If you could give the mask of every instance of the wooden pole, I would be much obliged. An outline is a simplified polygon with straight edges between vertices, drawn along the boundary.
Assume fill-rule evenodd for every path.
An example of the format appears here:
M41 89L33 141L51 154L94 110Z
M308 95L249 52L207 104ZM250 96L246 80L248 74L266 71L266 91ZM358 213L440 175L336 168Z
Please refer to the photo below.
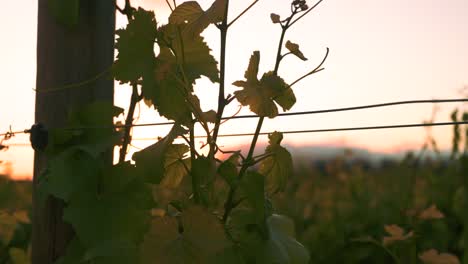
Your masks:
M63 127L66 123L68 112L74 107L85 105L95 101L106 101L113 102L113 81L108 74L101 74L110 68L114 58L115 7L114 0L80 0L80 13L78 25L72 28L64 26L57 22L50 12L48 6L48 0L38 0L37 78L36 82L37 92L36 96L35 117L36 123L41 123L50 128ZM47 160L44 154L36 151L34 159L32 257L32 264L51 264L59 257L63 255L68 243L74 236L72 228L62 221L63 203L56 199L49 197L44 207L40 207L37 195L37 186L40 175L45 167ZM45 90L75 83L80 83L100 75L101 77L94 81L78 88L66 89L53 92L45 92ZM111 152L109 152L109 162L113 161Z

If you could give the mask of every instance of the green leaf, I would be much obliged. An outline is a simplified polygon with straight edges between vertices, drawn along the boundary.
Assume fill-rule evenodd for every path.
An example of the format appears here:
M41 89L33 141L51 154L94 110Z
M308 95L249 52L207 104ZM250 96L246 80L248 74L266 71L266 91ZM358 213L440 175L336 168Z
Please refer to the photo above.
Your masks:
M215 159L201 156L199 157L193 162L191 174L192 178L192 185L194 196L196 203L200 203L208 207L213 199L214 191L213 186L216 174L216 164Z
M67 202L75 195L83 195L82 192L93 193L97 192L97 185L99 170L98 162L93 156L93 155L79 147L72 147L59 154L51 159L45 172L41 177L40 189L43 193L43 195L48 194L52 195Z
M260 53L256 50L251 57L248 68L244 76L247 80L243 81L237 81L233 83L236 86L243 87L243 90L235 91L234 93L238 101L245 106L249 106L251 111L262 117L268 117L272 118L278 115L278 109L274 102L278 103L285 111L290 109L296 100L292 91L289 86L285 83L283 79L271 72L265 73L259 81L258 78L258 73L260 58Z
M80 0L48 0L48 6L49 10L56 20L63 25L70 27L73 27L77 25L79 20L79 12Z
M281 19L279 15L274 13L271 13L270 16L272 22L276 24L277 23L281 23Z
M220 176L232 187L237 185L238 179L238 172L239 160L240 156L236 153L237 154L233 154L230 158L226 160L219 166L217 171Z
M118 51L117 59L113 66L114 77L122 83L131 82L135 82L142 77L144 82L153 78L152 74L155 66L154 44L156 39L157 31L157 26L154 14L152 11L147 11L141 8L133 12L133 17L129 22L126 28L117 30L116 34L118 37L115 46Z
M259 224L257 220L257 215L254 209L248 208L235 208L231 213L229 218L227 222L227 229L234 241L238 242L241 251L243 256L247 257L247 259L254 259L259 249L261 249L264 243L265 239L265 232L266 228L265 223ZM251 261L247 263L253 262Z
M113 118L121 115L124 111L122 108L115 106L110 102L98 101L77 109L70 112L69 119L69 126L75 128L84 127L87 129L79 130L75 130L75 134L79 135L81 136L80 143L95 143L108 139L115 134L114 128L112 127L113 123ZM103 126L109 126L109 128L103 128Z
M72 225L78 238L90 253L88 251L88 257L94 255L103 255L105 248L112 245L105 245L113 241L125 241L129 247L125 249L130 251L140 243L149 226L150 216L150 211L154 204L151 189L138 178L134 178L120 192L106 193L91 195L83 195L70 201L64 212L63 219ZM120 256L118 252L114 252L114 256ZM135 177L133 173L127 177Z
M288 50L293 54L299 58L304 61L308 60L307 59L302 52L299 47L299 45L290 41L287 41L285 45Z
M154 263L155 259L159 263L163 264L182 263L204 264L215 255L225 249L230 244L225 235L224 229L218 218L211 213L200 207L190 207L182 212L180 218L170 217L154 218L150 232L146 236L142 249L142 263Z
M292 174L293 170L292 158L290 154L285 148L280 145L280 143L283 137L282 133L278 132L275 132L269 135L269 145L266 149L265 154L271 155L263 160L260 164L259 169L259 173L265 176L266 180L266 184L267 192L271 194L284 190L286 186L288 178Z
M294 238L294 225L291 219L280 215L272 215L267 219L267 223L269 234L269 240L264 244L263 248L257 256L257 263L280 263L301 264L305 264L309 263L310 257L307 249Z
M189 146L184 144L173 144L169 146L165 155L164 170L164 177L161 182L161 186L168 188L175 188L179 186L183 179L188 173L187 169L190 169L190 158L188 158L184 155L189 151Z
M263 175L260 174L254 171L248 171L242 179L241 183L241 188L242 192L246 197L248 202L254 211L256 219L256 224L263 225L266 216L265 211L265 198L264 183L265 183Z
M171 51L167 48L162 47L158 56L157 59L154 76L154 85L146 85L142 87L142 91L145 98L148 102L151 102L160 115L172 120L174 120L186 125L190 124L192 118L190 104L189 106L186 102L187 95L192 91L192 86L186 87L185 88L183 78L179 72L176 60Z
M164 175L166 162L166 154L172 143L175 138L186 133L186 132L180 125L176 124L171 130L168 135L154 144L140 151L133 154L132 158L135 162L136 167L139 174L152 183L159 184L162 179Z
M169 25L171 24L160 27L158 40L160 44L160 52L157 57L154 75L154 85L143 86L143 93L147 101L151 102L161 115L169 119L175 120L187 125L191 122L191 115L192 111L198 111L197 104L193 102L186 103L193 100L193 83L202 76L208 77L213 82L219 82L219 72L216 61L210 53L210 49L200 35L191 39L179 34L182 26Z

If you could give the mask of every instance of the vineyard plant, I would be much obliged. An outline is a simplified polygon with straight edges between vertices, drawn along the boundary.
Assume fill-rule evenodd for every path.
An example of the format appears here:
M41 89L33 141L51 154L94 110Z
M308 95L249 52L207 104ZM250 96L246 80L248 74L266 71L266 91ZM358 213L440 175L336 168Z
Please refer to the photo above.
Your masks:
M277 131L268 135L269 142L262 154L256 155L256 146L265 118L275 118L282 111L289 111L297 101L293 89L300 81L321 71L328 56L327 48L322 60L311 66L298 45L287 37L288 30L305 18L322 2L310 3L304 0L285 1L283 8L290 12L284 17L271 12L271 26L278 28L278 46L275 55L252 51L245 74L232 84L237 89L232 95L227 93L226 73L231 65L226 63L228 30L240 19L249 15L258 0L248 3L245 10L235 15L229 13L230 0L215 0L206 11L195 1L177 2L166 1L171 10L167 25L159 23L153 11L133 7L130 0L125 0L125 6L116 6L116 10L128 18L127 26L116 31L116 59L110 70L113 79L132 88L128 111L107 102L96 102L71 111L67 127L49 129L47 147L41 149L48 157L48 163L39 180L39 196L44 203L51 196L64 201L63 220L72 227L74 234L63 255L54 264L127 264L140 263L183 264L225 263L230 264L384 263L468 264L468 179L468 128L455 125L452 156L444 157L437 148L436 140L428 134L427 143L418 154L409 153L402 161L389 160L374 168L348 151L322 164L294 158L282 144L283 134ZM27 182L16 182L0 176L0 264L29 264L31 228L31 185ZM218 146L219 132L225 121L225 108L236 101L259 117L247 153ZM135 118L135 110L140 102L145 104L173 123L169 133L150 146L129 155ZM289 84L280 76L280 66L287 55L310 67L309 72ZM203 88L218 92L217 109L203 110L194 88L199 78L206 78L212 82ZM61 4L50 0L52 13L67 27L73 27L79 1L74 4ZM201 34L209 27L218 27L220 39L219 62ZM259 72L262 55L275 57L273 68L266 72ZM468 120L468 114L461 109L452 114L452 120ZM107 158L114 148L118 154L113 165ZM203 134L204 145L200 146L196 126ZM425 155L432 150L436 156Z
M283 136L279 131L269 135L269 144L262 155L254 156L254 151L264 119L277 117L280 107L287 112L296 102L292 86L303 78L320 71L324 61L296 82L288 85L279 74L279 66L284 56L291 55L306 60L298 45L286 39L286 31L313 9L303 0L289 2L290 14L284 18L271 13L272 26L279 27L280 37L274 68L266 73L259 73L260 51L253 51L243 78L232 84L240 88L232 95L225 95L226 55L227 30L252 7L256 1L233 20L228 20L229 0L217 0L205 11L195 0L172 6L167 25L158 24L152 11L132 7L130 1L126 1L125 6L116 8L128 17L128 26L116 31L117 58L112 68L113 77L121 83L129 84L133 90L124 124L105 129L99 126L125 113L122 109L106 103L97 102L76 110L70 115L69 128L80 127L84 129L53 129L45 151L49 156L49 163L40 180L40 191L44 200L50 194L66 203L62 218L73 227L75 238L69 243L65 255L55 263L309 263L310 257L305 247L295 239L294 222L287 217L276 213L271 198L277 193L284 190L293 168L291 155L281 144ZM259 116L258 124L246 157L239 151L221 149L217 144L224 108L235 100ZM162 116L175 122L170 132L156 143L132 155L131 161L126 160L127 151L132 139L131 135L135 106L141 101L153 108ZM218 109L206 111L201 109L200 100L194 92L194 83L203 76L207 77L219 91ZM219 64L211 53L211 49L200 34L210 25L219 27L221 51ZM203 154L196 147L195 124L200 124L206 136L207 153ZM114 165L106 165L103 155L115 146L120 148L119 161ZM57 18L67 18L60 15L68 6L59 6ZM230 154L228 160L217 159L219 153ZM183 138L185 143L175 143L176 138Z

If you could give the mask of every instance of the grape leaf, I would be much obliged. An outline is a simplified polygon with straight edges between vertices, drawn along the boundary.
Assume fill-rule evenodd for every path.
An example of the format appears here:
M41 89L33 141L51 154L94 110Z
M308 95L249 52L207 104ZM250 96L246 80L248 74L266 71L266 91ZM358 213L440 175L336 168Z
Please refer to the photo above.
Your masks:
M140 151L133 154L132 158L135 162L136 167L139 174L152 183L159 184L162 179L164 175L165 169L165 159L167 152L171 145L174 139L179 136L186 133L186 132L180 125L176 124L172 128L168 135L154 144Z
M79 20L79 12L80 0L48 0L48 7L51 13L57 21L61 24L71 28L77 25Z
M259 169L259 173L265 176L266 186L267 192L271 194L275 193L279 191L283 191L286 186L289 175L292 174L293 166L292 162L292 158L290 154L285 148L280 145L280 143L283 137L282 133L278 132L275 132L269 135L269 144L265 150L265 154L271 155L263 160L260 164Z
M254 211L255 215L256 223L261 226L264 224L265 216L265 200L264 183L265 183L263 175L260 174L254 171L248 171L242 179L241 183L241 188L242 192L246 197L248 202Z
M132 179L121 191L117 192L103 193L91 195L82 195L71 200L68 205L64 210L63 220L72 225L78 238L87 249L92 251L88 255L95 255L104 254L105 245L111 241L126 241L129 251L141 242L145 233L147 230L150 218L150 210L154 205L151 189L132 172L126 176ZM119 255L118 251L113 254Z
M169 18L169 23L174 24L187 24L187 27L183 30L184 34L190 38L196 37L206 29L210 24L220 22L223 20L226 6L226 0L215 0L211 7L205 11L204 11L196 1L188 1L183 3L176 7L172 13Z
M299 47L299 45L290 41L287 41L285 45L288 50L293 54L299 58L304 61L308 60L307 59L302 52Z
M113 66L113 71L114 77L122 83L131 82L135 82L141 78L146 79L152 78L152 74L155 64L154 45L157 33L157 26L154 13L140 8L133 12L133 17L129 22L126 28L117 30L116 34L118 37L115 46L118 51L117 59Z
M174 24L182 24L191 23L199 18L204 15L204 11L198 3L199 2L193 1L186 1L188 2L184 2L176 7L169 17L169 23Z
M189 146L182 144L173 144L169 146L165 155L164 168L164 177L161 182L161 187L174 188L178 187L182 180L188 173L187 169L190 169L190 158L186 158L185 155L189 150Z
M192 39L180 35L178 26L168 24L159 28L159 33L158 40L160 44L160 52L156 59L155 71L153 75L154 79L154 85L144 85L142 89L147 102L151 102L161 115L169 119L175 120L187 125L191 123L191 115L192 111L198 111L197 106L191 101L195 96L192 94L194 81L202 76L208 77L211 81L215 82L219 81L219 72L216 61L210 53L210 49L204 41L202 37L198 36ZM188 99L191 104L187 104Z
M262 252L258 256L258 263L280 263L303 264L309 263L310 256L306 248L297 241L294 237L294 225L291 219L281 215L274 214L267 219L267 224L270 236L269 240L265 244Z
M248 68L245 73L246 81L237 81L233 83L236 86L243 87L243 90L235 91L234 93L238 101L245 106L249 106L251 111L262 117L268 117L272 118L278 115L278 109L274 102L275 100L285 110L289 110L295 102L294 94L288 85L284 81L283 79L271 72L265 73L259 81L257 77L260 59L260 53L256 50L251 57Z
M142 263L153 263L157 259L160 264L187 263L202 264L207 263L207 260L225 248L230 244L225 235L223 227L218 218L214 215L202 208L196 207L190 207L183 211L179 219L167 216L155 218L152 223L151 230L146 236L142 249Z
M52 195L67 202L75 195L82 195L82 192L88 192L95 193L97 190L97 185L99 170L97 161L90 153L85 151L79 147L71 147L51 159L45 172L41 176L40 187L42 195L42 199L44 202L47 194Z
M80 142L81 144L92 143L97 144L95 143L106 141L111 137L116 134L112 127L113 123L113 118L121 115L124 111L121 107L114 106L111 102L99 101L87 105L84 107L71 111L69 117L69 126L75 128L86 127L86 129L73 131L75 135L81 135ZM103 128L106 124L110 128Z
M276 24L277 23L281 23L281 19L279 15L274 13L271 13L270 16L272 22Z
M235 153L237 154L233 154L230 158L226 160L218 167L217 172L231 187L236 186L238 181L238 168L237 168L239 164L239 154Z
M214 159L206 157L201 156L196 159L193 163L191 172L194 197L195 201L204 205L208 207L213 199L214 192L213 191L213 186L216 174L216 164Z

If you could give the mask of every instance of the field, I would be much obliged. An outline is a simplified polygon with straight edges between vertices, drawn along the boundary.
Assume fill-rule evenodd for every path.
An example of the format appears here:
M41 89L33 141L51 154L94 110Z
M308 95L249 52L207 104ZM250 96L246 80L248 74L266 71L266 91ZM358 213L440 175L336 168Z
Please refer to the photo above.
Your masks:
M431 159L409 154L401 161L384 161L379 166L369 164L364 160L355 159L349 150L333 159L321 162L304 159L296 162L296 168L285 192L276 195L273 202L276 212L289 216L294 220L298 240L308 248L311 256L311 263L455 263L455 255L462 261L466 238L464 226L466 190L463 186L463 179L468 163L465 158L450 159L441 157ZM30 229L29 214L31 207L31 183L11 181L4 175L0 180L0 263L28 263L26 253L29 249ZM435 254L431 249L435 249L440 253L449 253L454 255ZM426 256L439 262L424 261Z

